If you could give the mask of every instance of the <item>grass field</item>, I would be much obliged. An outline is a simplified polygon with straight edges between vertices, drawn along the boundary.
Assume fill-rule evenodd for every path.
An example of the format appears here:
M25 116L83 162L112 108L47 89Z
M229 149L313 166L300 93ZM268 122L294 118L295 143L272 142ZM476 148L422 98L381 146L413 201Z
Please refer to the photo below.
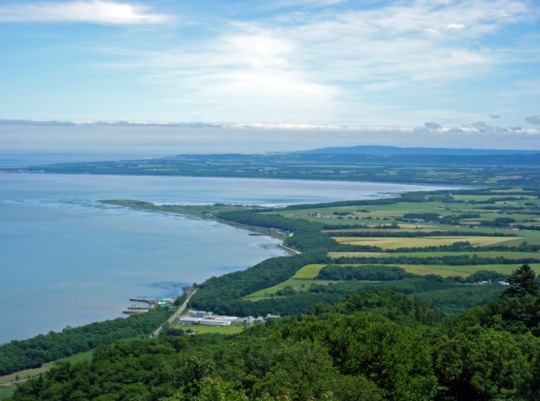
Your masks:
M65 363L68 362L73 363L85 361L90 361L92 358L93 351L92 350L84 353L78 354L65 358L60 359L52 363L55 364Z
M228 326L211 326L199 325L181 326L177 326L183 330L187 330L189 329L198 334L223 334L227 335L241 333L245 326L237 324Z
M323 264L314 264L310 265L307 265L301 268L292 278L293 279L314 279L318 275L320 270L326 265Z
M404 252L388 253L364 252L329 252L328 256L332 258L347 257L367 257L371 258L384 257L398 257L402 256L411 257L417 257L426 258L431 257L454 256L466 255L470 257L474 257L474 255L485 258L492 258L503 257L511 259L534 258L540 260L540 253L528 252L510 252L488 251L486 252L412 252L408 253Z
M336 283L337 281L322 280L304 279L299 279L291 278L284 282L272 287L255 292L244 297L244 299L253 301L271 296L272 295L276 294L276 292L288 286L292 287L296 291L307 289L313 284L322 285L327 285L330 283ZM325 265L321 265L320 264L321 268ZM312 264L307 266L313 266Z
M395 249L403 247L411 248L412 247L421 247L445 245L450 245L456 242L461 242L468 241L474 246L503 245L510 241L514 241L518 238L492 237L442 237L404 238L392 237L333 237L336 241L343 244L356 245L364 245L377 246L383 249Z

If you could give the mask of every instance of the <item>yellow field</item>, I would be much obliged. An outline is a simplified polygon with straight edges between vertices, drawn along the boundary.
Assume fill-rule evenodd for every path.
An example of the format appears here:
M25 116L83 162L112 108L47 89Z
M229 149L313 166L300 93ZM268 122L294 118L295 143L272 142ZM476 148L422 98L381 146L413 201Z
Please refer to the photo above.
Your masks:
M482 270L495 271L502 274L508 275L519 267L519 264L513 265L504 265L500 264L494 265L470 265L460 266L438 265L410 265L396 264L392 266L398 266L410 273L421 275L434 274L444 277L455 276L466 277L478 271ZM540 273L540 264L529 264L537 273ZM355 266L362 266L361 264L355 264Z
M20 381L29 376L33 377L45 372L53 367L53 365L46 365L39 368L25 370L13 373L9 375L4 376L0 376L0 385L9 383L15 380L16 376L18 376Z
M498 237L446 237L443 236L439 237L409 238L371 237L372 238L361 237L333 237L337 242L352 245L360 245L377 246L383 249L395 249L403 247L423 247L445 245L450 245L456 242L461 242L468 241L474 246L486 246L500 244L518 239L523 239L522 237L518 238Z
M391 257L394 255L389 253L375 252L328 252L328 256L331 258L349 257L350 258L368 258L387 257Z

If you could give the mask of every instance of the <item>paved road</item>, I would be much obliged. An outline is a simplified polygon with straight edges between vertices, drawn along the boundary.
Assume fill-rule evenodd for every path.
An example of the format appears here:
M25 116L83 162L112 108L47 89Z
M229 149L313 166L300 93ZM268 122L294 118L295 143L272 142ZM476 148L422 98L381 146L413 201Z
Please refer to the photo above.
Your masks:
M167 323L171 324L172 322L180 316L185 309L190 299L197 291L197 289L195 289L195 290L191 292L185 301L179 308L167 321ZM160 332L162 329L163 325L153 332L152 336L158 336Z

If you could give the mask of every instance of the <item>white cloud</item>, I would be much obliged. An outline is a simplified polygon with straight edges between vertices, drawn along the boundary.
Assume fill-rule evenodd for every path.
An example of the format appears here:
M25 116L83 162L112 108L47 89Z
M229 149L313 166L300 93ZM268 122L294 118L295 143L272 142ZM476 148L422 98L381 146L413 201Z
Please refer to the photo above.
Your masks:
M377 124L399 114L401 123L406 120L414 126L435 118L440 121L455 116L451 124L459 125L480 119L484 114L472 116L465 112L459 113L448 110L437 114L421 109L416 114L399 103L372 101L378 93L412 93L419 98L422 92L433 97L433 88L489 75L499 66L516 60L506 49L483 43L482 38L496 32L508 24L514 24L531 17L531 10L527 3L514 0L436 1L417 0L364 9L326 12L318 9L303 13L280 13L267 19L228 23L210 28L219 35L191 41L183 39L175 46L159 51L103 49L123 61L101 65L108 68L137 70L144 85L165 87L163 99L166 111L158 117L167 120L189 120L194 113L200 121L257 121L298 123L307 121L321 123ZM295 4L331 5L338 2L333 0L298 0Z
M80 1L60 2L45 2L33 4L27 3L23 3L0 6L0 21L7 22L80 22L104 24L116 24L120 25L143 24L157 24L166 22L168 17L163 15L147 13L147 7L126 3L122 3L100 0L78 0Z
M465 25L464 24L460 24L452 23L448 25L447 24L446 29L464 29L465 27Z

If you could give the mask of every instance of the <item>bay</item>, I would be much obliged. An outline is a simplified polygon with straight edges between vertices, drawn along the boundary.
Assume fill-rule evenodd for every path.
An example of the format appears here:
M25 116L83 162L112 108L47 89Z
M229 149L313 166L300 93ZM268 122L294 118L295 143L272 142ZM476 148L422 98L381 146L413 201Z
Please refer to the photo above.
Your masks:
M160 203L193 204L231 203L239 204L278 205L387 197L394 193L415 190L433 190L441 187L416 185L316 181L173 177L20 174L0 174L0 344L11 340L28 338L51 330L58 331L69 325L76 326L121 316L121 311L129 305L129 298L136 296L159 298L179 295L183 285L201 282L212 276L246 268L268 258L285 255L277 245L279 241L269 237L249 236L247 231L214 222L185 216L137 211L98 203L99 199L134 199Z

